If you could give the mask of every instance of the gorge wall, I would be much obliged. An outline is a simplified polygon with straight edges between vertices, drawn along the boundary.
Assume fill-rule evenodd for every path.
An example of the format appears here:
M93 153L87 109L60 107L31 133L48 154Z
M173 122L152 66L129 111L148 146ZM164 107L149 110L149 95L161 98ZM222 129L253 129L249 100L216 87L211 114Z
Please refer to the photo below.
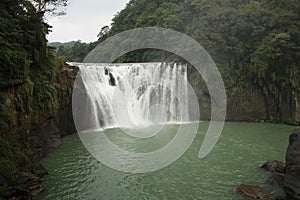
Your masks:
M8 82L0 87L0 150L0 198L6 199L16 197L22 199L34 198L43 188L41 176L46 173L42 166L37 162L42 158L54 150L58 148L62 136L76 132L72 117L71 100L73 85L77 72L77 68L69 66L60 60L58 67L50 80L43 77L20 79L16 82Z
M228 96L227 103L228 101L227 112L227 121L260 121L276 123L283 123L293 125L300 125L299 110L299 97L292 95L287 95L279 106L279 112L276 108L274 104L274 99L265 97L262 92L253 86L250 86L240 93L231 96L230 94L231 90L227 91Z
M230 86L228 83L230 78L222 75L222 77L225 85L227 98L227 106L226 121L264 122L283 123L294 125L300 125L300 97L296 95L290 94L286 95L283 99L279 106L279 112L275 105L275 100L271 97L266 97L263 92L261 88L256 87L255 85L247 84L245 87L237 85ZM198 98L200 109L201 120L210 120L211 100L207 88L200 75L195 75L197 72L189 66L188 71L188 75L189 83L191 83Z

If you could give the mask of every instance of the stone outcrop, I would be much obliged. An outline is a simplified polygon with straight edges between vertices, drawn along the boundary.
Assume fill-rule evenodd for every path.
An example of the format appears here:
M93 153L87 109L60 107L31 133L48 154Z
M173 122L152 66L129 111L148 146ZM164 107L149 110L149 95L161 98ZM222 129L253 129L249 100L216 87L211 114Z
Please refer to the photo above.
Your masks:
M75 66L71 66L71 69L68 68L63 70L61 74L60 75L60 81L67 83L70 90L71 91L67 96L63 97L64 101L62 105L61 104L60 109L56 117L56 121L58 122L58 128L62 137L76 132L76 130L73 118L72 109L72 93L74 82L75 81L78 70L79 69Z
M60 132L54 119L50 119L45 122L45 123L38 127L37 127L31 131L31 140L32 140L35 147L34 149L33 147L33 160L37 161L41 158L45 156L49 153L58 148L61 143L60 139L61 137Z
M284 184L284 182L285 174L281 173L278 173L274 172L267 180L266 182L274 186L283 186Z
M76 132L76 128L73 120L72 109L72 104L70 103L71 104L66 107L61 109L58 114L57 119L58 117L58 128L62 137Z
M271 160L266 162L261 166L260 167L266 170L271 172L282 173L284 174L286 170L286 166L284 162L276 160Z
M271 173L271 176L264 182L274 186L279 187L283 187L285 178L286 166L284 162L276 160L270 160L261 165L260 168L261 168ZM286 197L276 197L276 198L270 194L266 192L261 188L255 185L245 184L241 184L238 188L244 195L252 199L267 199L286 200Z
M14 196L18 196L19 199L33 199L31 200L37 199L39 193L40 193L46 189L45 185L43 182L44 178L43 177L48 174L47 170L39 163L37 163L27 168L29 169L21 174L24 180L24 183L17 188L15 189L13 197Z
M259 122L280 122L293 125L300 125L300 96L295 96L294 94L290 94L286 95L282 102L280 106L280 115L276 108L275 103L273 99L266 99L266 98L262 91L253 86L249 85L244 88L238 88L234 86L226 86L227 106L226 121L236 121ZM189 68L189 81L194 88L198 99L199 107L201 111L201 120L210 120L211 114L211 99L205 84L203 81L196 82L192 79L199 80L199 77L194 77L196 72ZM192 105L191 108L192 110L192 107L197 105Z
M113 73L109 73L109 84L112 86L116 86L116 81L113 75L111 74Z
M238 188L244 195L253 199L269 200L270 198L263 189L255 185L245 184L241 184Z
M288 199L291 200L300 200L300 129L298 128L290 135L289 140L289 144L286 155L286 175L284 181L284 189Z

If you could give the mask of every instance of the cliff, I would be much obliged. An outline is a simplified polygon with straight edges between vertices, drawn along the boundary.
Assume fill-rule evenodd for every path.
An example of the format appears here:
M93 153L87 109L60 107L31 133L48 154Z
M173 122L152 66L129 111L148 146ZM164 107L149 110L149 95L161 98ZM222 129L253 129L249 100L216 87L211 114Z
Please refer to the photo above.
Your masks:
M293 125L300 125L300 96L295 94L290 94L290 93L285 96L280 104L279 109L276 108L275 100L274 98L265 96L262 90L253 84L247 84L243 87L238 85L228 86L229 78L223 75L223 80L225 84L227 99L227 106L226 121L235 121L258 122L262 122L283 123ZM206 86L200 75L195 75L196 73L194 69L190 65L189 72L189 82L193 87L198 99L200 110L201 120L210 120L211 110L211 99ZM194 106L190 105L190 110L192 110Z
M286 156L286 175L284 179L284 189L287 196L287 199L292 200L299 200L300 198L300 139L299 141L300 133L300 128L296 128L289 138L289 145L287 149Z
M61 137L68 134L76 132L72 119L71 100L73 84L77 73L77 68L69 66L60 58L56 58L58 64L51 79L46 78L42 76L40 77L22 79L16 83L1 85L0 92L0 126L1 130L0 135L0 197L5 199L10 198L17 197L22 199L33 198L43 189L41 178L46 173L38 161L59 146Z

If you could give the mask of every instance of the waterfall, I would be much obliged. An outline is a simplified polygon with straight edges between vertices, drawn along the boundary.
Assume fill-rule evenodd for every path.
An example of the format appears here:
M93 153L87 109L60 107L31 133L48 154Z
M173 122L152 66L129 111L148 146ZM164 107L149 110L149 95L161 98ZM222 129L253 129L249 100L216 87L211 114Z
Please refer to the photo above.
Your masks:
M146 127L154 124L175 123L187 122L189 120L188 111L187 66L182 64L170 63L135 63L129 64L125 63L121 64L87 64L77 63L80 70L76 81L77 87L83 87L84 92L80 93L80 99L85 102L80 111L81 112L78 116L82 118L81 121L88 121L88 129L101 129L111 127ZM78 77L80 77L80 84L78 83Z

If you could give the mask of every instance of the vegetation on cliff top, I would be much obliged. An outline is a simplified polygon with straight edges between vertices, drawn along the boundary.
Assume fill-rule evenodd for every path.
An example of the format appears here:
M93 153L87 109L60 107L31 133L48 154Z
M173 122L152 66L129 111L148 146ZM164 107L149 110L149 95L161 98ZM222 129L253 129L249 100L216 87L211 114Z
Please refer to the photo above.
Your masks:
M98 41L88 44L78 41L75 45L66 47L62 46L58 47L58 54L64 56L71 61L82 61L85 57L95 46L108 37L129 29L153 26L173 29L188 35L200 43L210 54L220 69L228 91L228 95L245 92L249 86L259 89L264 96L267 112L267 119L278 122L282 121L282 103L291 101L295 96L299 94L300 84L300 4L300 0L286 0L282 1L276 0L187 0L155 0L151 1L143 0L130 0L125 9L115 15L111 29L101 34ZM177 59L163 52L155 51L140 50L127 54L118 60L118 62L135 62L142 61L173 60Z

